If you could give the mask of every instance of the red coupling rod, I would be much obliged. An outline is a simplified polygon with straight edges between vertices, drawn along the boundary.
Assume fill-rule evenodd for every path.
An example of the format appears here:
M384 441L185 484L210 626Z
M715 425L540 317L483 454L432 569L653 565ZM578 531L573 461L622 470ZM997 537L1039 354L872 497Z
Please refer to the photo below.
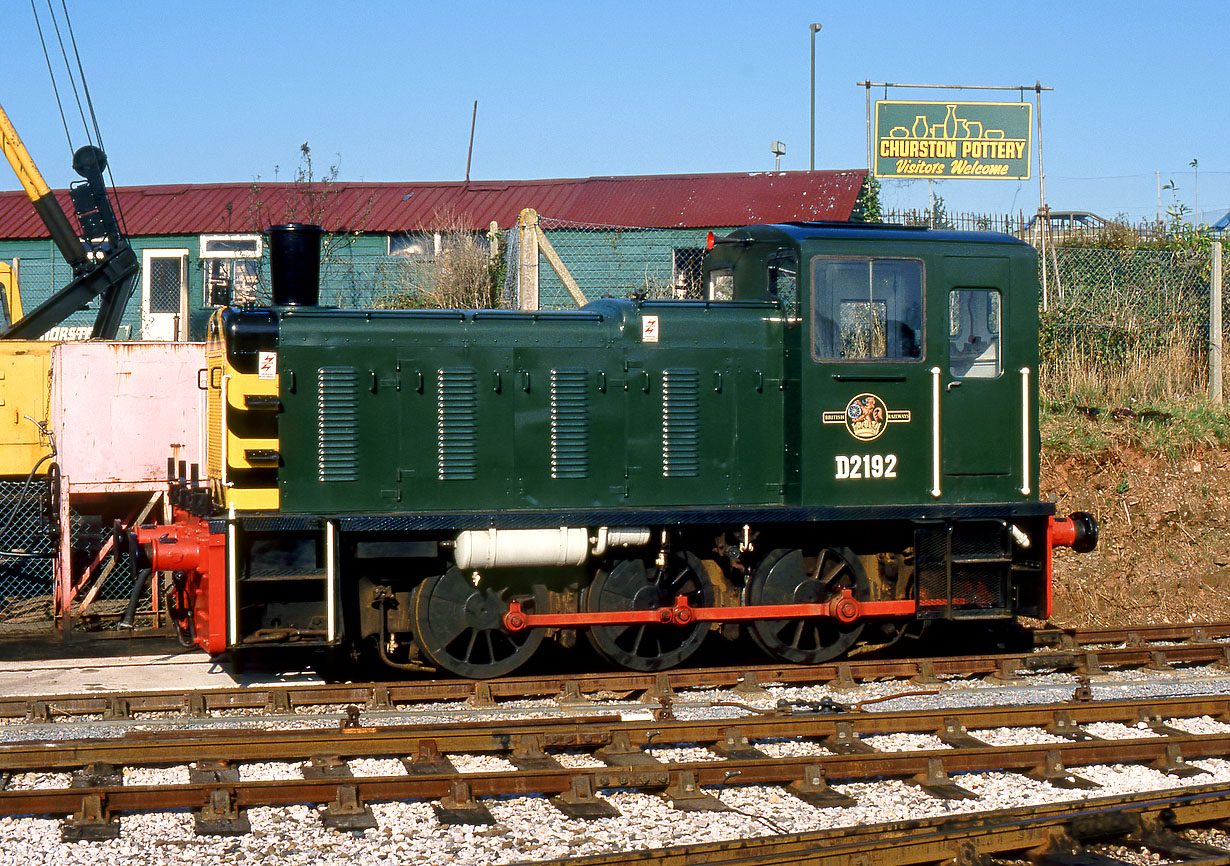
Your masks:
M916 612L916 603L913 599L863 602L855 598L849 589L843 589L837 596L824 603L767 605L704 608L692 608L686 596L678 596L673 607L663 607L645 610L535 614L523 612L519 602L513 600L503 618L504 627L511 632L540 627L576 628L609 625L687 625L705 622L740 622L770 619L831 618L847 624L866 617L913 617Z

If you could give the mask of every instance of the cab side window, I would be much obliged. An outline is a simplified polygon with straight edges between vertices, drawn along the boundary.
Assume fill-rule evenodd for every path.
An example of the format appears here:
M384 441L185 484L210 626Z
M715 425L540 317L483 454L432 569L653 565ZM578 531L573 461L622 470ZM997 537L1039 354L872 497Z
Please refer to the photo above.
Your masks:
M949 372L955 378L994 378L1000 375L1002 368L1001 335L1001 294L995 289L963 289L953 289L949 294Z
M734 273L732 268L716 268L708 272L706 290L706 299L713 301L728 301L734 298Z
M793 253L777 253L769 257L766 278L766 288L770 297L780 300L786 309L789 318L794 319L798 316L797 260Z
M923 264L918 260L817 258L812 262L813 288L812 355L818 361L917 361L923 357Z

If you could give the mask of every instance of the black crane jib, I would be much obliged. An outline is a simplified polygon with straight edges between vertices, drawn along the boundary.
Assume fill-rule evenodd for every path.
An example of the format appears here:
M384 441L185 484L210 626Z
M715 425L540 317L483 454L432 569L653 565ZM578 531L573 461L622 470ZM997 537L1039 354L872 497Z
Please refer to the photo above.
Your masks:
M70 192L84 241L78 235L33 162L4 111L0 107L0 148L14 169L36 211L47 227L53 241L73 271L73 280L16 322L0 330L0 339L36 339L98 297L100 304L91 335L94 339L114 339L140 267L136 255L124 236L111 204L104 179L107 162L103 150L92 145L80 148L74 155L73 167L84 180L72 184Z

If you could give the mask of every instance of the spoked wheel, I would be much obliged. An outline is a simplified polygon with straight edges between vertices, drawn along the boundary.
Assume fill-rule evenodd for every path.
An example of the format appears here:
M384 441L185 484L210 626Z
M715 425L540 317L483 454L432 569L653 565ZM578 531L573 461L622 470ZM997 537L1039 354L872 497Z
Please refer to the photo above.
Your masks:
M814 567L809 569L801 551L797 549L780 549L772 551L757 568L744 592L744 603L749 606L800 603L824 603L848 587L859 601L869 600L869 584L861 564L849 549L824 548L819 551ZM751 622L748 631L754 642L772 658L797 664L817 664L847 652L858 640L865 625L861 622L846 624L830 618L760 620Z
M661 570L638 559L620 560L609 570L600 571L586 591L583 608L588 612L642 611L674 606L677 596L684 595L692 607L713 606L713 588L700 561L691 553L677 552L668 557L665 568ZM587 638L601 656L615 664L637 671L658 671L678 665L699 649L709 630L708 624L692 623L688 625L652 624L593 626L587 633Z
M416 641L424 656L437 667L463 677L490 678L508 674L528 660L538 648L544 637L544 629L528 629L514 633L507 631L502 621L510 600L518 600L526 614L545 609L545 591L508 593L495 586L475 586L466 574L455 567L444 574L430 577L417 587L412 598L411 622Z

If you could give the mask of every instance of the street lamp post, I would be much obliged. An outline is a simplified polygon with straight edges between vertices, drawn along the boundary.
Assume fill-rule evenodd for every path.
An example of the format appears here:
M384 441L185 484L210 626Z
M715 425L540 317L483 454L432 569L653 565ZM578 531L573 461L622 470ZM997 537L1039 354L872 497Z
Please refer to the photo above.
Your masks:
M816 103L815 90L815 35L823 28L820 23L809 24L811 36L811 114L810 131L810 170L814 171L815 167L815 107Z

